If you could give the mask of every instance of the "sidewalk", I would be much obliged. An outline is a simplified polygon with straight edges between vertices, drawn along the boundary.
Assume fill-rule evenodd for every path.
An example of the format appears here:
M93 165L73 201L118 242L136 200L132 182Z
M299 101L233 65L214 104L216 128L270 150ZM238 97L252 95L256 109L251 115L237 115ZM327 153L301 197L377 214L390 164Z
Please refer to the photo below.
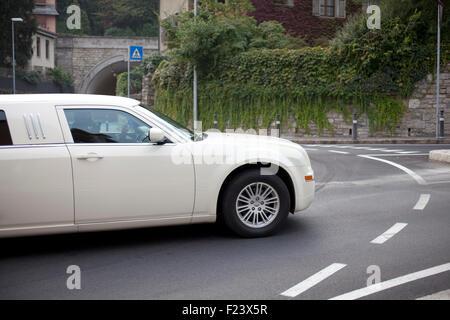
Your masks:
M434 137L405 137L365 138L361 138L355 141L350 137L304 137L281 135L281 138L287 139L300 144L450 144L450 137L440 138L442 139L437 139Z
M437 161L450 163L450 150L432 150L429 155L429 159L433 161Z

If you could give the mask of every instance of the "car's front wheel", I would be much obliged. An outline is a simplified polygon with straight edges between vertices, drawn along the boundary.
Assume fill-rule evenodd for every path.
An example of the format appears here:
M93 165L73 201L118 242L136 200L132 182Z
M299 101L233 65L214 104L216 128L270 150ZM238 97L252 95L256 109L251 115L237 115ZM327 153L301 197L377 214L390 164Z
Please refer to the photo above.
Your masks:
M282 179L276 175L261 175L259 169L252 169L243 172L232 179L227 186L222 199L221 210L225 224L233 231L238 234L245 237L257 237L266 236L274 233L281 225L288 216L290 204L290 198L288 189Z

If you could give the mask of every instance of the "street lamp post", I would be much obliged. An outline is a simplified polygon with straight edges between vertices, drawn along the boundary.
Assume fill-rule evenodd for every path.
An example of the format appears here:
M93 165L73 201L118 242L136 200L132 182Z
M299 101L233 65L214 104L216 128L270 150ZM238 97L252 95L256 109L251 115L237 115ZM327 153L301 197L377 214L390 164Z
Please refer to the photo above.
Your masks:
M15 73L15 45L14 26L14 22L23 22L23 19L21 18L11 18L12 30L12 58L13 76L13 94L17 93L16 92Z
M436 87L436 139L439 139L440 135L439 130L439 122L440 100L440 53L441 21L442 17L443 3L439 0L438 2L437 31L437 67L436 74L437 72Z
M197 128L197 119L198 121L197 114L197 72L196 65L194 65L193 76L193 119L194 123L193 124L194 132L196 132ZM194 15L196 18L197 14L197 0L194 0Z

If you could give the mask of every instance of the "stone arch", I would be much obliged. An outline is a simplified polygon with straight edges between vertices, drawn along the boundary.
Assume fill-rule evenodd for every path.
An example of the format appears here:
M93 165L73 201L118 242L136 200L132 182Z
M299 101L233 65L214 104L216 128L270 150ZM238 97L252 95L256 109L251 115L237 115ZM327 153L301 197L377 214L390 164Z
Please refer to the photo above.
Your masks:
M117 55L101 61L97 65L92 68L84 78L80 87L79 93L94 94L98 94L115 95L116 79L117 75L123 72L127 71L127 61L125 56L121 55Z

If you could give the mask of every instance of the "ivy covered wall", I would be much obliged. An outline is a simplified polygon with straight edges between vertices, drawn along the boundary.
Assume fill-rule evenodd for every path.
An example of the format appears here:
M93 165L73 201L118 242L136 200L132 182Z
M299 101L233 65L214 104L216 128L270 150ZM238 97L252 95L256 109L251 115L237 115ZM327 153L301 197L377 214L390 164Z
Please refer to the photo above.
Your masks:
M335 35L336 31L340 29L347 19L349 17L355 13L361 11L361 4L355 3L351 0L346 0L345 18L336 17L338 18L321 17L313 15L313 0L296 0L292 1L292 6L284 6L278 3L287 3L284 1L262 0L251 0L255 10L249 13L254 18L260 23L266 21L277 21L281 23L288 33L301 38L313 44L316 40L331 39Z

